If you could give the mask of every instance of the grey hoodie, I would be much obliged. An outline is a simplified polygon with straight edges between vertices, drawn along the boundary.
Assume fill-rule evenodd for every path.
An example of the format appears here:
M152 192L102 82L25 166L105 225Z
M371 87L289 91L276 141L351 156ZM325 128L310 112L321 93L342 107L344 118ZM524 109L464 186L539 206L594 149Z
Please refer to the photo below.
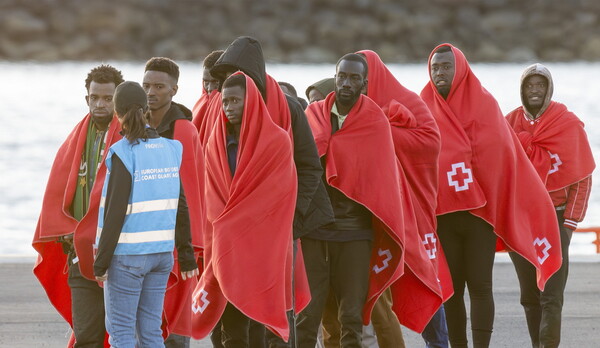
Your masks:
M542 115L547 108L550 104L552 98L553 92L553 80L550 71L543 65L539 63L536 63L526 68L521 77L521 87L520 91L522 104L526 115L529 119L535 119ZM526 98L524 94L524 83L526 79L533 75L539 75L545 77L547 80L548 85L547 90L542 107L536 115L531 114L527 107Z

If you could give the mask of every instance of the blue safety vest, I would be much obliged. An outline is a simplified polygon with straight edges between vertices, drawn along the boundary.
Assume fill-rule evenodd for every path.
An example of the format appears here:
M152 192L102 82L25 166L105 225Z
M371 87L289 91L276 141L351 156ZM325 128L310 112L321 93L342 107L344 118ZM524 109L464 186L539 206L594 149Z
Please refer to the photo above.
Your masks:
M139 255L173 251L177 210L180 191L180 183L179 170L181 165L182 151L182 146L179 141L167 139L161 137L141 141L137 144L130 144L127 139L122 139L111 146L106 161L108 171L103 189L99 212L99 220L96 244L98 244L104 220L104 204L110 175L112 154L117 154L131 175L132 179L132 186L126 215L114 255Z

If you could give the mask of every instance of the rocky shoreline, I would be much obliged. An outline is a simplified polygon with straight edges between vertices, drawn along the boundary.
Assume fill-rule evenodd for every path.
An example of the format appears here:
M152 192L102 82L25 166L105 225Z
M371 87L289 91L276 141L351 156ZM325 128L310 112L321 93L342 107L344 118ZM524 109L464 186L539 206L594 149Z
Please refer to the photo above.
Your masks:
M62 0L0 0L0 60L17 61L23 60L46 61L77 60L145 60L153 56L166 56L181 60L200 60L212 50L225 48L238 35L252 35L260 40L268 60L274 62L332 63L344 53L364 49L374 49L388 62L424 62L433 47L442 42L450 42L461 48L471 61L502 62L600 60L600 1L594 0L442 0L417 1L379 0L161 0L114 0L92 1Z

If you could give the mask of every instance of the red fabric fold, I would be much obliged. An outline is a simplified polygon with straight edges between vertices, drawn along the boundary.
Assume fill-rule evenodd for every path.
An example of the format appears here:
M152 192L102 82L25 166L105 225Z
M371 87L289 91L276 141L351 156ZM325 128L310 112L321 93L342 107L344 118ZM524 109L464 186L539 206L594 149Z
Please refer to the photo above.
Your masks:
M439 130L432 115L427 106L417 94L404 87L393 75L375 52L367 50L357 52L365 55L369 67L367 95L380 106L388 118L391 125L396 154L402 166L408 185L416 220L416 231L420 235L419 245L407 246L407 255L406 260L413 269L411 262L415 264L429 260L433 263L435 273L432 275L430 269L423 269L423 273L415 275L425 285L433 283L431 277L437 277L442 290L444 302L453 294L452 282L448 266L436 231L437 225L436 215L438 179L438 162L441 145ZM414 312L424 315L434 315L419 310L420 300L415 292L409 290L400 282L397 296L411 297L416 303ZM439 294L438 288L432 289L424 285L423 290ZM409 252L421 251L425 247L424 252L409 258ZM395 298L394 303L401 299ZM407 312L413 311L408 307Z
M108 148L115 142L122 138L119 134L120 126L116 117L111 121L106 136L106 146L94 184L91 191L88 211L79 223L70 213L70 209L75 193L82 153L84 148L89 124L91 117L88 113L83 120L78 123L61 146L51 169L42 204L42 208L32 243L39 255L33 268L33 272L40 282L52 304L63 318L72 326L71 295L67 280L67 255L63 254L62 245L56 239L61 236L73 234L80 269L90 271L93 280L93 260L92 247L96 233L98 218L98 209L106 173L105 158Z
M543 289L546 281L561 265L560 241L554 208L546 190L522 148L517 137L506 122L495 99L481 84L471 70L463 53L449 44L442 44L451 47L455 60L455 74L449 94L446 100L439 94L431 79L420 94L432 112L439 127L442 141L442 148L439 165L438 214L466 210L488 222L498 236L499 248L507 247L517 252L534 265L538 272L538 288ZM430 67L434 50L429 58Z
M214 126L216 120L220 114L221 102L221 93L215 90L208 94L204 91L192 110L193 118L192 122L197 129L201 145L205 147Z
M209 95L204 87L202 88L202 92L200 97L194 105L192 109L192 122L198 131L200 131L201 125L203 122L203 117L205 113L205 110Z
M226 119L222 111L208 142L206 154L207 168L207 216L213 227L212 236L208 236L205 252L205 270L194 293L193 306L194 337L201 338L209 334L219 319L228 300L248 317L265 325L287 341L289 333L286 311L291 309L291 286L292 224L296 200L297 182L291 141L287 133L274 123L253 81L246 75L246 94L235 176L231 177L225 144L226 136Z
M555 191L571 185L591 175L596 166L583 124L576 115L569 111L564 104L553 101L540 117L532 124L526 116L522 106L509 113L506 117L511 126L517 134L520 141L528 156L540 177L545 184L548 191Z
M267 74L266 77L266 104L269 114L274 122L287 132L293 141L291 121L291 116L286 96L281 89L278 83L274 78Z
M406 193L408 187L395 154L389 121L375 102L365 96L361 96L347 116L342 128L332 135L331 130L330 114L335 98L335 93L331 93L325 100L309 105L306 112L317 146L320 157L326 156L326 178L329 185L341 191L349 198L363 205L373 213L373 224L374 236L368 297L363 312L363 323L369 323L373 305L384 290L403 277L411 289L422 295L420 310L427 314L422 316L409 310L418 302L398 300L396 310L400 313L399 318L408 324L410 328L421 332L429 320L430 316L441 304L441 296L434 294L429 288L439 289L435 276L423 289L415 274L427 273L426 268L433 275L432 264L427 260L413 264L404 259L421 253L420 239L416 233L405 234L407 229L416 228L410 198ZM406 251L408 245L417 246L415 253Z
M180 177L186 198L190 220L190 228L192 244L194 248L196 256L201 253L204 247L204 238L206 222L205 193L205 167L204 152L194 125L186 119L175 120L173 138L183 144L182 162L180 172ZM191 336L192 332L192 294L197 284L197 278L184 280L180 278L179 262L175 262L174 267L170 275L164 301L164 319L168 333L173 333L185 336ZM174 256L177 261L177 253L175 249Z

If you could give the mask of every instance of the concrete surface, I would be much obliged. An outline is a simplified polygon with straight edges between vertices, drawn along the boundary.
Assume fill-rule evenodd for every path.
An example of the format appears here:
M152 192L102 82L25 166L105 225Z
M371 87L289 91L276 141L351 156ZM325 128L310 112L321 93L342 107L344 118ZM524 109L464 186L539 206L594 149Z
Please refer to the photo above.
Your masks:
M0 347L22 348L39 347L65 347L70 333L69 327L52 307L39 283L31 271L33 262L29 260L18 260L0 261ZM562 347L600 347L600 257L593 256L576 258L571 264L569 281L567 287L563 314ZM494 289L496 309L495 324L491 347L530 347L526 325L522 308L519 303L519 294L517 281L513 266L504 255L499 255L495 264L494 279ZM419 335L405 328L404 330L407 347L425 347ZM199 341L193 341L192 348L204 348L211 347L210 341L206 339Z

